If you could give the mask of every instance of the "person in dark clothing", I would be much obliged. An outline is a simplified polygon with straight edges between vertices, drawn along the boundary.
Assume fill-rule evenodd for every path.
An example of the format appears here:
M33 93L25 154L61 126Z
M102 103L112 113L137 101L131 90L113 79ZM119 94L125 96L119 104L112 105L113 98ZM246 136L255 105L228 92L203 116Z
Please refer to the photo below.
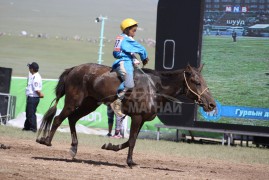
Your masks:
M232 33L233 42L236 42L237 33L234 31Z
M32 63L27 65L29 68L29 72L26 90L26 115L26 119L24 124L24 128L21 130L36 132L37 130L36 110L40 100L39 98L43 98L44 96L45 95L41 92L42 88L42 79L39 73L38 74L39 66L36 62L32 62Z
M112 136L112 131L114 120L114 112L110 106L110 105L107 106L107 110L108 124L108 132L107 136L110 137Z

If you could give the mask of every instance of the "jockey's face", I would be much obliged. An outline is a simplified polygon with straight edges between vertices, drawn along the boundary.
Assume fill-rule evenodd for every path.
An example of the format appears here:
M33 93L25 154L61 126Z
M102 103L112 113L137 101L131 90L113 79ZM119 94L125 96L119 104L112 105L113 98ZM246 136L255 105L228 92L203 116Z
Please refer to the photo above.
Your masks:
M134 37L137 30L137 26L133 26L129 31L128 36Z

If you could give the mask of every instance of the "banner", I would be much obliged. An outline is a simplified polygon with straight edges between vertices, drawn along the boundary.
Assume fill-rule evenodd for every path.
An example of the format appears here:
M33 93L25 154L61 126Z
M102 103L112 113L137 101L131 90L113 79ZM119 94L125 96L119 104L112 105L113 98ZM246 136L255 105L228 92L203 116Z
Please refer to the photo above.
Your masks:
M205 120L213 122L221 122L221 118L224 117L235 119L242 119L242 120L237 122L243 125L249 121L251 120L253 123L251 125L256 126L260 125L263 120L263 126L269 126L269 109L267 108L253 107L237 106L233 106L221 105L216 99L217 108L210 112L206 112L201 108L200 107L200 112L203 117Z

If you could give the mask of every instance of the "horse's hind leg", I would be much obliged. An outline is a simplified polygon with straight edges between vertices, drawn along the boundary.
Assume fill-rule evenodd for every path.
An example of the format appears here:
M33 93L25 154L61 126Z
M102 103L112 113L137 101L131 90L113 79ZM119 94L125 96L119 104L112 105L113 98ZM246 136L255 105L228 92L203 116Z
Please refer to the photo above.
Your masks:
M45 140L44 144L48 146L51 146L51 142L55 133L57 129L61 124L65 118L66 118L74 111L75 107L70 106L66 106L66 104L63 109L59 115L55 117L50 131L49 131L48 135Z
M46 144L47 146L51 146L51 142L55 133L57 129L61 124L65 118L66 118L70 115L75 111L76 107L79 107L82 103L84 96L84 94L77 89L76 89L71 92L66 92L64 107L60 114L54 118L54 120L51 128L48 133L48 136L46 137L44 142L39 142L42 144Z
M74 158L77 152L78 141L76 132L76 128L75 126L77 121L82 117L90 113L95 110L98 106L96 101L94 99L88 98L84 100L81 106L77 109L76 109L74 113L73 113L68 117L69 121L70 128L72 141L70 151L70 155Z
M129 147L129 139L128 141L124 142L126 143L115 145L111 143L106 143L100 148L107 150L118 151L126 148Z

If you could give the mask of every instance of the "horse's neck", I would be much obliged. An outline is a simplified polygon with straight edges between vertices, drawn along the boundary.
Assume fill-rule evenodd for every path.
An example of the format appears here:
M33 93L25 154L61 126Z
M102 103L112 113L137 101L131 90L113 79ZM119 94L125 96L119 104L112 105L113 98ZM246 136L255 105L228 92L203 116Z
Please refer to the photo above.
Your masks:
M154 81L155 86L154 89L159 93L175 97L179 94L182 93L184 79L183 72L184 74L184 70L178 70L166 72L164 71L158 71L150 69L143 69L143 70L146 74L150 76L150 80L148 81ZM141 72L138 73L141 74Z
M184 70L175 70L177 71L165 72L159 72L160 75L161 85L158 89L159 89L159 92L167 95L175 97L175 96L179 95L182 91L184 79L183 76Z

